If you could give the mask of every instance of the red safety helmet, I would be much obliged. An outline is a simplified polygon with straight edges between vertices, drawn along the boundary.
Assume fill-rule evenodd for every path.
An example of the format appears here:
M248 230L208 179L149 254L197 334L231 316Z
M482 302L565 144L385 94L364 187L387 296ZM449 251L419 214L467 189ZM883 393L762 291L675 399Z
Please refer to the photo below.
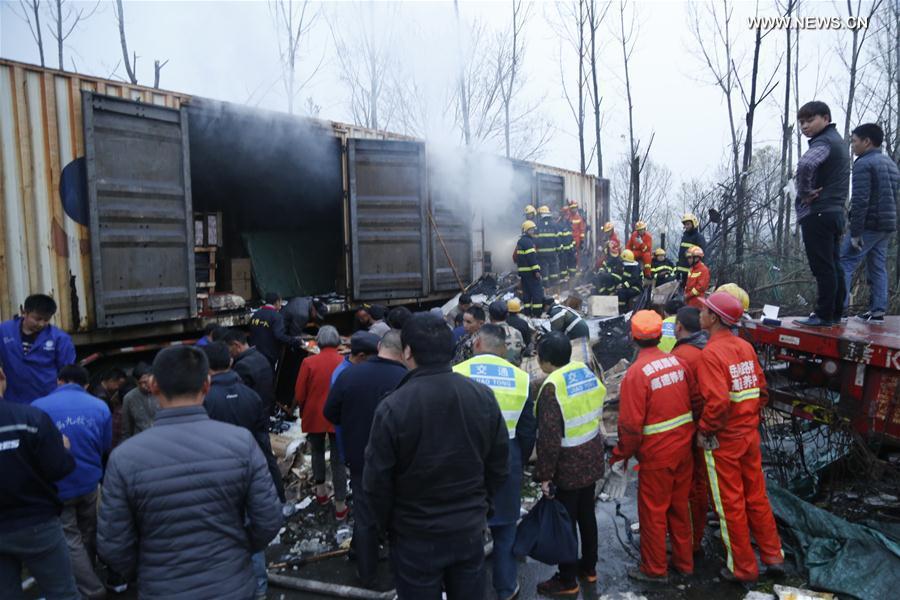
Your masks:
M716 314L722 321L728 325L736 325L743 315L744 311L742 304L737 298L726 292L715 292L707 298L699 298L700 302L708 309Z

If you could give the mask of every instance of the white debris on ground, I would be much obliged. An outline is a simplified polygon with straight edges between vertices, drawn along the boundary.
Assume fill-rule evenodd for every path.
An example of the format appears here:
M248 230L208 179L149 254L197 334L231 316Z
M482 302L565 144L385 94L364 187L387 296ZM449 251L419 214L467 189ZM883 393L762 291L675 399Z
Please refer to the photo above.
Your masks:
M743 600L837 600L837 596L832 593L815 591L780 585L774 585L774 594L756 591L750 591L744 596Z

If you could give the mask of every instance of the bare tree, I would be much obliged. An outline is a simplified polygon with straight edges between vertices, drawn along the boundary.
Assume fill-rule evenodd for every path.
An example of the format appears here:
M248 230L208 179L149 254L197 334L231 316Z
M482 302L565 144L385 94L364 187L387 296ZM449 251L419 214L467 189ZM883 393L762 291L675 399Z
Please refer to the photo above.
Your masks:
M358 6L354 12L358 31L353 32L350 44L338 30L347 28L330 25L341 69L340 77L350 92L350 103L351 113L356 124L375 129L386 129L391 122L394 110L393 100L394 95L387 93L387 88L392 82L390 75L395 66L395 58L391 51L394 46L393 30L390 26L384 27L376 25L372 2L364 6ZM385 20L392 24L396 19L392 16Z
M158 59L154 61L154 83L153 87L157 89L159 88L160 80L160 75L163 68L167 65L169 61L168 59L162 62Z
M631 86L630 69L630 59L635 47L636 29L633 9L631 17L627 26L625 18L625 0L620 0L619 7L619 21L618 40L621 46L624 71L624 79L628 114L629 136L629 155L628 159L630 172L629 182L628 204L629 208L625 226L625 236L629 234L631 226L642 218L641 195L641 172L642 168L639 145L640 141L635 137L634 122L634 111ZM649 145L647 150L649 154Z
M464 143L468 147L471 143L470 112L468 101L468 92L466 88L466 75L465 63L463 59L462 27L458 0L454 0L454 8L456 24L458 69L458 98L457 96L459 121L462 129Z
M511 106L515 94L521 87L521 80L518 76L524 56L525 48L524 28L529 18L531 5L523 5L523 0L512 0L512 16L507 40L501 41L499 45L498 60L508 63L500 83L501 100L504 114L504 137L505 153L506 157L511 157Z
M65 0L49 0L49 13L52 26L50 30L51 36L57 41L58 59L58 68L64 71L64 48L65 42L80 23L90 18L97 10L100 5L99 0L92 6L88 5L75 6L73 2Z
M288 113L293 115L296 98L317 74L324 60L324 54L318 64L308 77L302 80L298 74L299 64L302 58L301 47L321 14L318 9L310 9L310 0L269 0L269 9L278 42L282 75L282 82L287 99Z
M550 25L555 31L560 40L560 45L558 58L561 89L576 126L577 138L579 146L580 166L580 173L587 173L588 159L585 142L587 81L585 64L588 50L588 42L585 30L588 23L588 13L586 3L590 0L569 0L555 4L556 13L555 18L548 19ZM577 78L574 86L570 86L566 78L567 67L577 66ZM575 55L565 59L564 44Z
M597 160L597 169L598 177L603 178L604 170L601 137L601 125L600 106L602 102L602 98L599 94L598 78L599 64L597 56L597 32L606 15L610 5L609 1L604 3L601 11L598 7L598 0L588 0L588 8L589 47L589 63L591 78L591 100L594 118L595 148Z
M844 140L849 143L851 124L857 85L861 67L859 60L862 48L866 40L869 30L868 28L852 27L851 32L851 48L849 63L843 53L838 54L848 69L849 81L845 109ZM862 13L862 0L856 0L855 8L852 0L847 0L848 18L859 18ZM866 21L871 21L872 17L876 12L881 4L882 0L876 0L870 4L868 15L865 17Z
M786 38L785 59L785 91L782 122L781 159L781 186L782 190L779 195L776 227L775 246L776 252L781 256L787 253L786 242L788 238L789 225L785 227L790 220L790 213L791 207L785 189L792 176L792 167L790 155L792 130L794 121L791 117L790 109L791 89L791 75L792 27L785 27ZM791 19L797 0L788 0L785 9L785 15Z
M115 8L115 12L118 25L121 47L123 55L123 61L129 81L133 84L139 83L136 76L136 65L137 57L135 52L130 58L127 43L125 29L125 18L124 13L123 0L116 0Z
M40 65L44 68L45 62L42 33L40 19L40 8L41 0L19 0L18 11L15 5L10 5L11 10L21 19L26 22L39 51Z

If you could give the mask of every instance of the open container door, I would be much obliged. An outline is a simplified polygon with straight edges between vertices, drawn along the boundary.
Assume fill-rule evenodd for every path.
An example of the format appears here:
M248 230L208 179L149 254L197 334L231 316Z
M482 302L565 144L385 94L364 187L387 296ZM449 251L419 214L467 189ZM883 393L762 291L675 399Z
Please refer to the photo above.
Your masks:
M425 148L423 143L403 141L348 139L348 151L351 263L353 298L358 300L426 297L429 289L429 271L427 194Z
M188 318L196 315L196 307L187 116L185 109L177 110L83 92L84 137L87 175L93 278L97 327L115 327Z

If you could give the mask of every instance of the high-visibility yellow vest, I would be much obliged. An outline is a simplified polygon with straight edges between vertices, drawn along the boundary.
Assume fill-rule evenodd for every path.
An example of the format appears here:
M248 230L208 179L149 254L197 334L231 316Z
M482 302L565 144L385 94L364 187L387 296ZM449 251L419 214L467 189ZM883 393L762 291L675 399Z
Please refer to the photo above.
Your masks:
M663 320L661 340L657 347L664 352L671 352L677 341L675 334L675 326L676 316L670 316Z
M562 447L575 447L590 441L598 435L603 404L606 394L606 388L588 367L583 362L574 361L548 375L541 389L549 383L554 384L556 397L560 407L564 423Z
M527 401L529 389L529 377L528 373L516 367L502 358L494 355L481 354L452 367L454 371L490 387L493 392L507 426L510 439L514 438L518 421Z

